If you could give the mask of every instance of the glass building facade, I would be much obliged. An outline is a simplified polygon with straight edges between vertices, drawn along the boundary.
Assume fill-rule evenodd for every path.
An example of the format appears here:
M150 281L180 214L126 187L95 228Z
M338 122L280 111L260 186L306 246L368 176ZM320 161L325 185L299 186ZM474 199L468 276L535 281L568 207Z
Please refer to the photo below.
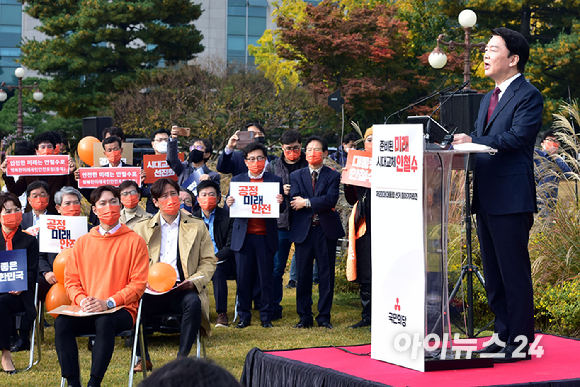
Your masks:
M0 82L6 82L14 85L17 79L14 75L14 70L20 66L14 61L20 57L20 50L17 46L21 44L22 28L22 4L16 0L0 0Z

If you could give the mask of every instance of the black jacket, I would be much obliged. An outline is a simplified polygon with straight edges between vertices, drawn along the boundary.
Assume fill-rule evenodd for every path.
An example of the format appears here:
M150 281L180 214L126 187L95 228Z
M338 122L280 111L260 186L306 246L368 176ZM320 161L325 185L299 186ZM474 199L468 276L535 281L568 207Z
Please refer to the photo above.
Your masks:
M215 212L214 225L214 236L215 244L218 250L216 256L219 262L228 260L229 259L234 259L234 253L231 249L231 243L232 231L234 219L229 217L229 214L227 210L216 206ZM196 209L194 209L192 215L202 219L201 207Z

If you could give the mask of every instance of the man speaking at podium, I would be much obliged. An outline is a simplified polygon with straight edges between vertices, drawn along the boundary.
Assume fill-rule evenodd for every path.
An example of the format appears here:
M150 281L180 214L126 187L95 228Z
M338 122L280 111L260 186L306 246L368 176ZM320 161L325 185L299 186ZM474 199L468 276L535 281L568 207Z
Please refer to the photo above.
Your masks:
M511 362L531 359L527 349L534 339L534 308L530 261L528 249L529 232L533 223L533 213L537 211L533 163L534 144L542 122L543 100L539 91L524 79L523 73L529 56L529 44L520 33L504 28L493 29L484 57L485 75L496 81L496 88L485 96L481 103L474 131L471 135L457 134L452 144L467 143L471 142L486 145L499 151L494 155L482 153L476 155L473 195L473 211L477 216L477 228L481 249L488 302L495 315L495 331L505 347L494 343L484 348L481 352L496 353L495 362ZM522 340L521 334L527 339L526 346L518 352L515 352Z

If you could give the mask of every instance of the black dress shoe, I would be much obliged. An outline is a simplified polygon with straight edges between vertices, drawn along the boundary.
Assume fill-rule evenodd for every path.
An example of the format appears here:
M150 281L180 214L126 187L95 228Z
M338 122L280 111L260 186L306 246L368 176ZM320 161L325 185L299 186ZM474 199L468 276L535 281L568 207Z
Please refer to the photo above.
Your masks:
M333 329L333 327L330 323L325 321L325 322L318 323L319 327L322 327L328 329Z
M367 327L371 326L371 320L366 318L363 318L362 320L357 323L348 327L348 328L352 328L354 329L363 327Z
M265 328L273 328L273 324L269 321L262 321L262 327Z
M13 344L10 348L10 352L16 352L28 350L30 349L30 342L31 341L27 340L26 341L19 337Z
M3 372L9 375L13 375L17 373L18 371L15 369L11 370L7 370L9 371L4 370ZM12 362L12 366L14 367L14 365Z
M251 325L250 322L245 321L241 321L234 327L237 328L242 329L247 327Z
M494 354L500 352L504 347L501 346L495 343L493 343L479 350L475 351L475 353L484 354Z
M288 284L284 287L286 288L289 289L293 289L296 288L296 281L294 280L289 280Z
M524 346L517 354L516 351L520 346L522 344L509 344L500 351L497 354L494 358L494 363L511 363L520 361L525 360L531 360L531 355L527 352L529 352L529 345Z
M282 311L280 310L272 312L272 316L271 321L274 321L282 319Z
M298 329L308 328L312 328L313 324L311 323L307 323L303 321L300 321L299 323L294 326L294 328L300 328Z

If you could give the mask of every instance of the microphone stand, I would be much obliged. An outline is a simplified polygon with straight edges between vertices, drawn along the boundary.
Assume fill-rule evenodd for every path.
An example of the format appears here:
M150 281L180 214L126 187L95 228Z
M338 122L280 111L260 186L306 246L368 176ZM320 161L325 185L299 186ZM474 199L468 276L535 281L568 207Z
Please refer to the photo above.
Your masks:
M415 102L410 105L395 112L390 115L385 119L384 124L387 124L389 119L393 116L398 114L409 109L422 103L434 97L439 94L441 94L451 90L452 89L457 86L449 86L449 87L442 89L444 90L436 91L426 96L421 98Z

